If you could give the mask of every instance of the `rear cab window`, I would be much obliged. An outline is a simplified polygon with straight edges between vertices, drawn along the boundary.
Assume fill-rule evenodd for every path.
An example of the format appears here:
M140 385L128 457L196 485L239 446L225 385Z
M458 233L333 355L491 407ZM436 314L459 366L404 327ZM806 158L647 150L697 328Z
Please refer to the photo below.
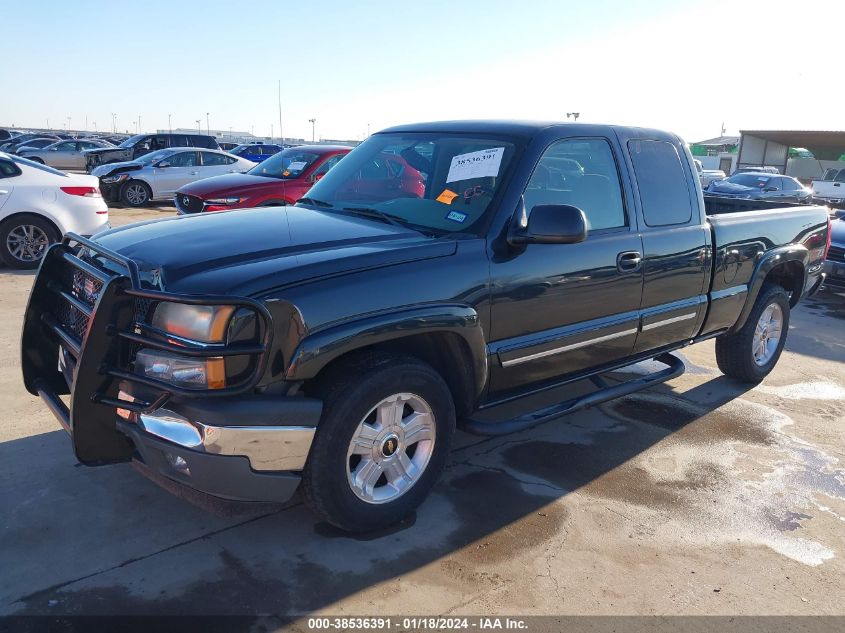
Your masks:
M627 144L637 183L644 221L647 226L654 227L687 224L692 218L692 205L688 179L676 147L671 143L665 141L649 140L631 140Z

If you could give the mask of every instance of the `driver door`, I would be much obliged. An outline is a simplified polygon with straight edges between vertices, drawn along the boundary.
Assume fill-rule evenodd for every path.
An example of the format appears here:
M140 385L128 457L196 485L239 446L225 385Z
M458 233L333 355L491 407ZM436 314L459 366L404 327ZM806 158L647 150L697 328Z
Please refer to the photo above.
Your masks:
M623 359L632 353L637 335L643 280L641 240L632 207L626 205L618 167L619 149L614 138L579 138L560 139L548 146L536 166L522 197L528 214L537 205L572 205L584 211L589 231L585 241L571 244L530 244L511 248L508 257L496 257L491 260L492 298L491 348L496 356L491 365L491 392L503 395L509 391L579 373Z

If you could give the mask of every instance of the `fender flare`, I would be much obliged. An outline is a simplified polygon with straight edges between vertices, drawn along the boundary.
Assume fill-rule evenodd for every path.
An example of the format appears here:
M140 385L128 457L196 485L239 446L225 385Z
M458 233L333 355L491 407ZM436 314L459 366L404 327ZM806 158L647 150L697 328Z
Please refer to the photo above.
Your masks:
M757 263L748 286L748 291L746 301L732 330L737 331L744 326L762 288L767 275L776 267L790 262L797 262L801 264L802 270L802 279L797 295L792 298L790 305L794 306L800 298L806 283L807 267L809 259L809 252L807 248L797 243L773 249L765 253Z
M408 309L368 316L312 333L302 340L294 351L285 373L285 379L291 381L306 380L314 377L329 363L345 353L380 343L419 334L439 333L454 333L461 337L468 346L472 358L475 396L481 395L488 381L488 365L485 338L477 312L471 307L459 305L437 305Z

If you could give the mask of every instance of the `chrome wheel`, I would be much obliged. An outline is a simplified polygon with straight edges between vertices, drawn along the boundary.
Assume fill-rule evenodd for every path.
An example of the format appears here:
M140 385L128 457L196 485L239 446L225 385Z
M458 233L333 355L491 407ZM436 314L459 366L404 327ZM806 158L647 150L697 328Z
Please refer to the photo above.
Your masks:
M127 202L134 206L139 206L143 204L147 201L147 191L143 184L136 183L130 183L126 189L125 194Z
M6 245L8 250L12 257L22 262L33 262L38 261L43 257L44 253L49 245L49 238L45 232L37 226L33 225L19 225L11 230L7 236Z
M374 504L386 503L396 499L411 489L424 473L433 452L436 433L435 419L431 407L424 399L412 393L398 393L384 399L371 409L358 426L352 437L347 454L347 480L354 494L363 501Z
M767 306L762 313L755 329L752 347L752 353L754 361L759 367L765 365L775 356L782 334L784 318L782 309L779 305L774 303Z

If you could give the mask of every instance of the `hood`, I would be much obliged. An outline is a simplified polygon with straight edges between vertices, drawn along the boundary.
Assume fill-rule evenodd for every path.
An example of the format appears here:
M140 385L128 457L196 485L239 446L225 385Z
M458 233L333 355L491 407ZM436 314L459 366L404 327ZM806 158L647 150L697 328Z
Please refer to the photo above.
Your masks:
M102 165L97 167L91 171L91 175L98 177L102 177L116 172L125 171L133 171L142 169L143 165L141 163L134 161L125 161L127 162L110 163L106 165Z
M451 255L456 251L456 241L430 238L412 230L371 220L293 206L285 207L246 209L178 217L127 226L97 235L96 241L135 261L146 277L160 280L160 285L166 290L185 293L256 295L287 284L370 268Z
M224 197L230 194L241 194L257 188L264 189L270 189L281 192L284 188L284 180L240 173L215 176L196 181L183 186L176 192L204 198L217 197Z
M831 222L831 243L841 246L845 246L845 219L836 219Z

